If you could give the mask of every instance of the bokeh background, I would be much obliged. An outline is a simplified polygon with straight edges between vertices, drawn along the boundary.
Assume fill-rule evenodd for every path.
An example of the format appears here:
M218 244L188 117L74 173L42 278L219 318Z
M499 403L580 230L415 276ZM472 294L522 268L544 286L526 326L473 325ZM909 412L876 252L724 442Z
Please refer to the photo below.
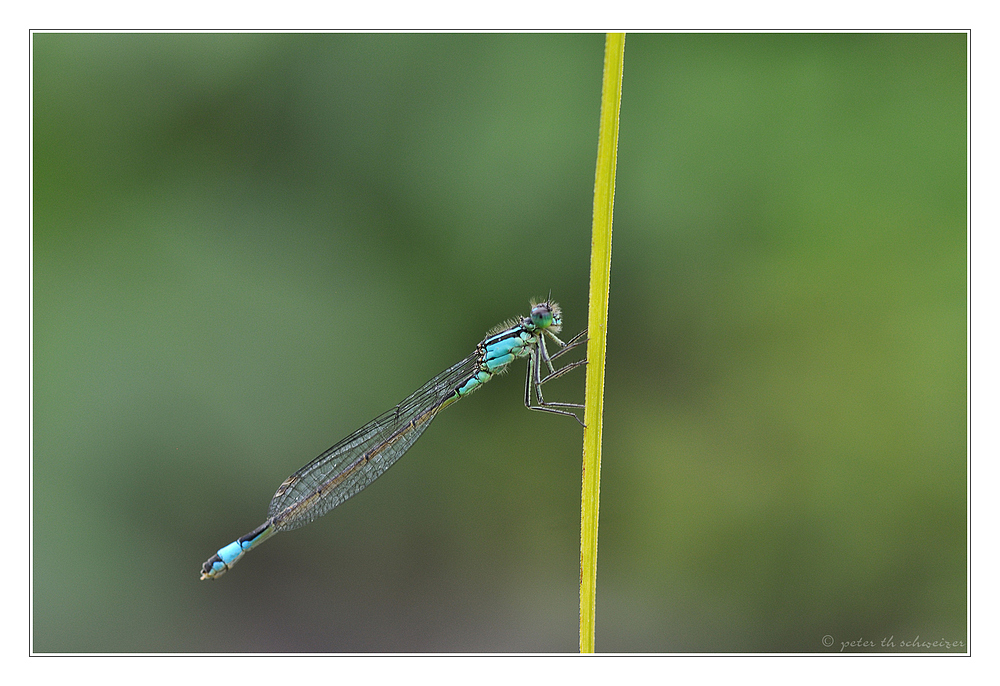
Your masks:
M35 35L33 42L33 649L37 651L286 651L576 651L577 641L581 429L572 421L523 409L521 368L446 411L398 464L366 491L313 525L272 539L216 583L198 581L199 565L218 548L261 523L274 490L289 473L468 353L488 329L550 292L563 305L568 335L586 322L590 225L603 49L603 35ZM966 641L966 35L651 35L627 38L619 154L608 349L596 642L599 651L837 651L842 641L924 641ZM551 399L583 400L583 374L554 382Z

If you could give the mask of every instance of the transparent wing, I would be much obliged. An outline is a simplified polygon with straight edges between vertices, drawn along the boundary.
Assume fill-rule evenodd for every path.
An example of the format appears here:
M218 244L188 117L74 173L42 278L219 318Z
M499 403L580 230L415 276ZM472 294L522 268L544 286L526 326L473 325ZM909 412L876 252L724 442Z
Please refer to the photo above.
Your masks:
M478 370L478 356L474 354L433 378L395 407L379 416L324 452L314 460L293 474L279 487L270 504L268 515L277 530L295 529L316 519L359 492L382 474L406 452L429 425L437 412L449 403L455 389Z

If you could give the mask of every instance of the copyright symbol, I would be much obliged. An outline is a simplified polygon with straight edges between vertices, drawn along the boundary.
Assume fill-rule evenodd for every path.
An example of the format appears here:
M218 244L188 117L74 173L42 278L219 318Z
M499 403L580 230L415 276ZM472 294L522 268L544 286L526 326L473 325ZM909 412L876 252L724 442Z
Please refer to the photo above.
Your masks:
M825 635L822 639L822 643L825 647L829 647L833 645L834 640L832 636L828 635Z

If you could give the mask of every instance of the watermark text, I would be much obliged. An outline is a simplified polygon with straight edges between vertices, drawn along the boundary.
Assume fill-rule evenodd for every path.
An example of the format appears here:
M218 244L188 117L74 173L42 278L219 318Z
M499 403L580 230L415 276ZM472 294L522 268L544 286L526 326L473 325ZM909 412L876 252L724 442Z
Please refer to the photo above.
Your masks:
M824 635L820 641L825 648L838 647L840 652L851 652L860 650L911 651L931 650L946 651L965 651L967 647L964 639L956 639L952 640L943 638L929 639L917 635L911 638L898 638L894 635L878 638L857 637L846 640L838 640L830 635Z

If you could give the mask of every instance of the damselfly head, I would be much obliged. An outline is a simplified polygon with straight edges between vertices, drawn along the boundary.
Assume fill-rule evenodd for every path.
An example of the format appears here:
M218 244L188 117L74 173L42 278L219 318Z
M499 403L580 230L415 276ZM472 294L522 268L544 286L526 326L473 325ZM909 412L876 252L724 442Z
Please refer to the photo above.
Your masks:
M561 310L558 304L549 300L539 303L533 303L529 316L531 322L537 329L545 329L557 332L560 330L562 322L561 315Z

